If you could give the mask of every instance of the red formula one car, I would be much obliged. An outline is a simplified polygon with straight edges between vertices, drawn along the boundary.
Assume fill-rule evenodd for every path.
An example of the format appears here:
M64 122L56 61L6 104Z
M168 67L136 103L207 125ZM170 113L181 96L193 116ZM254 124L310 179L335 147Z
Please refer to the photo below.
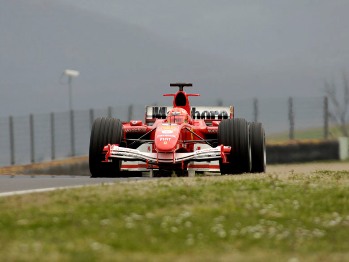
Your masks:
M180 88L177 93L163 95L173 97L173 106L146 106L146 115L144 124L141 120L134 120L124 123L114 118L97 118L94 122L91 133L89 155L89 166L92 177L123 177L133 175L137 172L148 172L149 176L166 176L175 174L181 176L194 176L196 172L215 171L224 174L238 174L250 172L265 172L266 164L265 134L261 123L249 123L243 118L234 118L234 107L190 107L189 96L200 96L196 94L188 94L182 89L193 85L188 83L175 83L169 85Z

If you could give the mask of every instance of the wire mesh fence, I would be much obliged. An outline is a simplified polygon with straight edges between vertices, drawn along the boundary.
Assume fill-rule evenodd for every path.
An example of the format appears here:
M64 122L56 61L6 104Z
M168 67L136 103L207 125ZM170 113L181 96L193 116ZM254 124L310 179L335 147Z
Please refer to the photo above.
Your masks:
M249 121L257 121L263 123L268 138L277 139L327 138L329 133L325 131L328 127L329 122L327 97L316 97L306 98L298 97L296 98L282 98L276 99L274 98L254 100L237 101L233 103L235 110L235 117L240 117L245 118Z
M97 117L114 117L126 121L133 119L144 119L145 111L145 105L130 105L124 106L109 107L102 109L78 110L74 111L52 113L0 118L0 166L46 161L74 156L88 155L90 133L93 122ZM276 139L303 138L325 138L328 127L328 109L326 105L326 98L319 97L313 98L255 99L240 101L220 101L220 105L233 105L235 109L235 117L245 118L249 121L258 121L263 123L268 138Z

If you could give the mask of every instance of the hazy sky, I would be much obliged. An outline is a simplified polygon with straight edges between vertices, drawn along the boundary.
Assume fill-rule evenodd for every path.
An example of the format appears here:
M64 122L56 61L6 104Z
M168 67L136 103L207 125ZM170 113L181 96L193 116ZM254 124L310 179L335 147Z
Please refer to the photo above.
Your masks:
M229 59L240 59L249 64L253 64L264 67L269 64L277 64L281 66L293 66L297 64L301 67L317 68L331 73L348 67L349 59L349 15L349 0L343 0L225 0L134 0L130 1L126 0L117 1L113 0L78 0L74 1L66 0L59 0L87 10L123 20L146 29L190 49L194 49L220 56Z
M334 79L337 83L342 73L349 71L349 0L343 0L237 0L154 0L150 1L142 0L127 1L101 0L97 2L93 0L79 0L75 1L61 0L67 3L89 11L120 19L128 23L136 25L171 41L187 49L213 55L229 61L240 62L242 67L261 70L261 75L252 76L271 86L275 83L282 88L284 82L293 83L296 94L286 90L285 95L298 95L301 89L305 96L311 96L322 95L324 79ZM285 89L291 89L286 83Z
M160 101L170 81L194 81L194 92L202 93L203 104L223 97L229 104L239 99L298 96L323 96L324 79L333 79L339 83L342 72L349 74L349 0L97 0L0 0L0 90L0 115L7 115L11 113L24 114L31 112L61 111L67 109L67 87L59 84L58 79L64 68L71 67L81 71L81 75L74 82L74 105L77 109L100 108L107 105L136 103L147 104ZM24 104L18 94L26 99ZM41 101L39 94L47 99Z

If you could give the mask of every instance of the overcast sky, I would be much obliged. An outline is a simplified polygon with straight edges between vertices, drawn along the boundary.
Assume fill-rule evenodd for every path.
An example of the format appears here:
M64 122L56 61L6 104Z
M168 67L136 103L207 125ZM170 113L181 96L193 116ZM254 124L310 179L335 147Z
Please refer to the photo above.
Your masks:
M204 103L222 98L228 101L258 97L323 96L324 79L333 79L340 85L342 72L349 74L349 0L97 0L0 0L0 62L1 80L0 115L21 114L32 112L62 111L67 108L65 87L58 83L59 76L65 67L74 67L82 73L74 82L74 106L79 109L126 103L148 104L159 101L170 81L187 81L194 82L195 91L203 94ZM38 92L48 99L39 102ZM19 98L18 93L25 97L25 104ZM138 90L142 92L141 96L133 96Z
M293 66L297 64L304 68L327 70L329 74L348 67L349 59L349 14L349 1L345 0L229 0L134 0L101 0L97 1L91 0L60 0L83 9L119 19L139 26L191 49L195 49L230 59L240 59L249 64L264 66L271 64L277 64L281 66Z
M150 1L144 0L101 0L97 2L93 0L77 0L72 2L68 0L59 0L83 9L111 17L117 18L145 29L186 48L187 49L213 55L228 60L233 60L248 68L261 69L264 75L255 77L262 78L269 84L277 83L281 88L282 82L294 82L295 94L287 90L284 95L300 95L299 89L307 96L323 95L323 79L333 79L340 85L339 79L343 72L349 71L349 0L343 0L211 0L154 0Z

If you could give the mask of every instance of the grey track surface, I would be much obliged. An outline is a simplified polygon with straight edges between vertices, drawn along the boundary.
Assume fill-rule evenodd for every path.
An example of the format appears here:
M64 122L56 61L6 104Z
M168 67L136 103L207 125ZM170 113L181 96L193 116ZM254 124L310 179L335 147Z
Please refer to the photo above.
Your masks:
M0 194L12 192L14 193L17 192L33 190L39 190L59 188L81 186L98 184L105 183L109 183L125 181L131 181L146 179L150 178L135 177L137 178L91 178L87 176L69 176L61 175L57 176L45 175L38 175L34 176L26 175L0 175Z

